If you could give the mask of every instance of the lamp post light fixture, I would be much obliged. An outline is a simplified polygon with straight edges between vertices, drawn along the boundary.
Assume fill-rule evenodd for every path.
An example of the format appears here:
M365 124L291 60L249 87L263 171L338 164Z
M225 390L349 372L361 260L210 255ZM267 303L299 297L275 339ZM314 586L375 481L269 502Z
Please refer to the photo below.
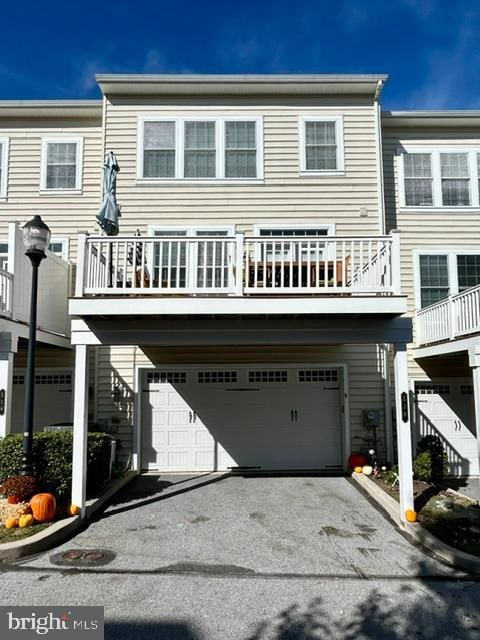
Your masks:
M45 257L50 241L51 231L38 214L22 227L25 254L30 259L32 266L31 295L30 312L29 336L25 388L23 448L20 475L27 476L33 475L33 459L32 452L35 375L36 331L37 317L38 277L38 269L41 262Z

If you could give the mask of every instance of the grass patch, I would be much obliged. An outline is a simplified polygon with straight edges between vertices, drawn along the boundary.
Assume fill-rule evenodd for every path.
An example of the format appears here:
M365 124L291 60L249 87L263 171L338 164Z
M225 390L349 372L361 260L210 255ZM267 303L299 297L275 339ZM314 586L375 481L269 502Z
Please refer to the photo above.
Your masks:
M14 542L24 539L45 529L50 525L47 523L38 523L40 524L35 524L29 527L8 529L4 527L0 527L0 544Z

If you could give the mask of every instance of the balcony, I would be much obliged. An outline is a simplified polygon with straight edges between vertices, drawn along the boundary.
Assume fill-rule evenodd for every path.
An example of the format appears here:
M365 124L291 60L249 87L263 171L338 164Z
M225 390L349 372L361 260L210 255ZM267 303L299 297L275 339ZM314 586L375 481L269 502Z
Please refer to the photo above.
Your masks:
M30 311L30 294L32 269L29 259L25 256L21 231L17 223L11 223L9 227L7 269L0 269L0 330L13 331L20 337L27 337ZM70 323L68 316L68 300L70 289L70 268L68 263L52 253L48 252L39 269L37 324L41 340L64 346L69 345Z
M444 300L416 312L416 322L417 342L419 346L423 346L467 337L480 332L480 286L476 286L455 295L450 296Z
M75 316L96 315L215 314L375 313L400 314L406 310L405 300L400 293L399 258L399 235L394 233L388 236L368 237L327 236L307 238L251 236L155 236L93 237L83 234L79 235L79 259L77 271L75 298L70 301L70 314Z

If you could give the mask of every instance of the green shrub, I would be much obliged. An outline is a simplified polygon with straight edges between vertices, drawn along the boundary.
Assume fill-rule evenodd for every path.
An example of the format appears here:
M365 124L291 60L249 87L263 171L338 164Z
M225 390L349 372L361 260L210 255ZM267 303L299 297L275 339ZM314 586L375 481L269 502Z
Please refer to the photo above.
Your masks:
M398 477L398 466L396 465L392 467L393 468L386 470L388 471L383 472L383 477L385 481L386 482L391 485L393 485L397 479Z
M33 434L33 443L34 475L39 481L39 490L50 492L61 498L68 498L71 490L72 456L72 450L73 438L71 432L41 432ZM95 495L108 477L112 437L107 434L103 433L88 433L87 462L87 492L89 496ZM0 483L11 477L19 474L21 463L23 434L10 434L0 441Z
M417 456L413 463L413 470L416 478L423 481L437 483L441 481L448 472L448 458L444 451L441 439L433 435L427 435L418 442L417 449Z

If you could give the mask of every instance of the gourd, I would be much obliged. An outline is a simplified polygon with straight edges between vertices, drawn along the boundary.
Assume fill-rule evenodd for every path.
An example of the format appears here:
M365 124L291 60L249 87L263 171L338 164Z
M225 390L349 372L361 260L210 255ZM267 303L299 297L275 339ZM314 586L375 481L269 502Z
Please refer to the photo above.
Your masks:
M21 528L32 526L34 522L34 517L30 514L23 514L18 520L18 526Z
M363 474L368 476L372 474L373 470L372 466L366 465L364 465L362 470Z
M39 522L49 522L54 519L56 511L56 501L54 496L49 493L41 493L34 495L30 501L30 505L34 519Z
M413 510L409 509L405 511L405 517L407 521L408 522L412 523L417 521L417 513Z
M19 522L17 518L13 517L10 517L6 519L5 524L5 528L7 529L11 529L17 527L19 524Z
M71 504L68 508L68 513L72 516L77 515L80 513L80 509L77 505L73 504Z
M360 466L356 466L354 470L357 473L362 473L362 467Z

